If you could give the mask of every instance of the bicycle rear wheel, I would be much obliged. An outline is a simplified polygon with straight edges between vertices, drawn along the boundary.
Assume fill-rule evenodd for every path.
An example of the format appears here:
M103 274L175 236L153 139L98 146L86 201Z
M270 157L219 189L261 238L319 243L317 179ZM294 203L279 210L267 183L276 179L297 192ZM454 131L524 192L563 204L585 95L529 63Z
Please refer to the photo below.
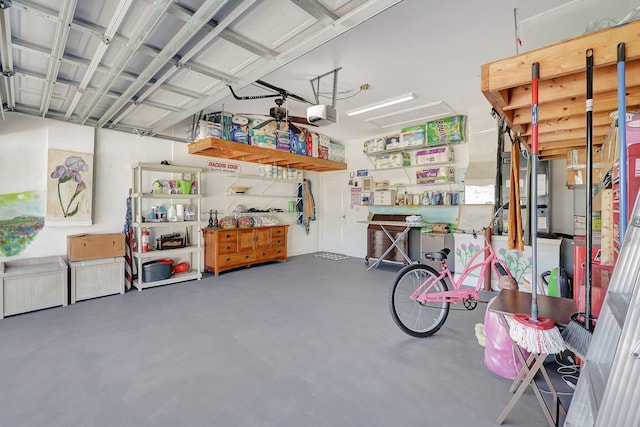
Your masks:
M423 283L430 278L435 279L440 275L436 270L423 264L411 264L400 270L394 278L392 287L390 292L389 305L393 320L402 331L414 337L423 338L429 337L438 331L446 321L449 311L449 302L429 302L422 304L410 299L411 294ZM445 281L442 279L432 285L428 293L444 292L449 290Z

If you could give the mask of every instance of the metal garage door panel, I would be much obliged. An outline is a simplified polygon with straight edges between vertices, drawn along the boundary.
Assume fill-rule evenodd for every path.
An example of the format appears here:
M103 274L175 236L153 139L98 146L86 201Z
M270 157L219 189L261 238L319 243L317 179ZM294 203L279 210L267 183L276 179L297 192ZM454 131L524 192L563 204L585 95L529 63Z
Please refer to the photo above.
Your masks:
M296 6L293 2L286 0L274 0L267 2L262 2L249 11L229 27L234 31L248 38L266 46L272 49L276 48L292 38L306 28L318 21L302 9ZM264 17L275 17L275 19L269 19Z
M257 55L239 47L222 39L218 39L211 43L210 48L206 51L194 56L193 59L194 62L225 73L233 74L233 70L238 68L242 64L250 63L259 59Z

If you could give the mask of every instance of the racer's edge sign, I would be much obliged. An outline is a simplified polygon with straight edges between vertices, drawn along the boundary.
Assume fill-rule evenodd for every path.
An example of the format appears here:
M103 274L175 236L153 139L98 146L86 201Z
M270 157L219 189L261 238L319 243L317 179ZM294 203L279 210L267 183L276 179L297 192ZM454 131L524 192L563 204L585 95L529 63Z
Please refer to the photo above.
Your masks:
M205 169L209 172L227 174L239 174L241 168L239 163L220 160L210 160L206 162Z

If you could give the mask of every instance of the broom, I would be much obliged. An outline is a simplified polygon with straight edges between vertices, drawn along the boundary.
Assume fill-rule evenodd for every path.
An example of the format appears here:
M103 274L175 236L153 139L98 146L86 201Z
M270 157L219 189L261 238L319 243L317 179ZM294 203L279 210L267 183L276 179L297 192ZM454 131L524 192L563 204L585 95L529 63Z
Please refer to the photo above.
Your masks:
M592 178L593 126L592 122L593 106L593 49L586 50L586 82L587 86L586 109L586 213L586 240L585 293L585 313L577 313L571 316L571 320L563 332L562 336L566 343L568 348L584 360L591 342L593 325L591 315L592 253ZM618 49L618 61L620 64L620 55L624 56L624 46ZM624 124L625 117L618 114L618 123L622 119ZM583 321L578 320L583 316Z
M531 190L531 230L532 252L532 292L531 315L515 314L510 325L510 337L520 346L530 352L540 354L555 354L563 351L566 347L558 329L555 325L554 321L548 318L538 316L537 293L538 276L537 271L537 174L538 152L538 99L539 63L535 62L532 65L532 129L531 160L532 169Z

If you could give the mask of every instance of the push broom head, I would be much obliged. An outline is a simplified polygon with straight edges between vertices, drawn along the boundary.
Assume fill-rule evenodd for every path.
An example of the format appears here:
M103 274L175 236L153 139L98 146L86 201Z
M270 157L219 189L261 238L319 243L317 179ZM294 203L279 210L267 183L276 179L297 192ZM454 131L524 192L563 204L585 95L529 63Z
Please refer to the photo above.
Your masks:
M534 320L531 316L524 314L516 314L512 317L514 321L510 322L510 337L520 346L530 352L540 354L556 354L562 352L566 347L563 339L553 320L543 317L538 317Z
M571 316L571 320L562 333L562 337L569 349L582 359L585 359L591 342L593 327L591 320L589 320L589 326L584 319L588 316L583 313L576 313ZM582 317L584 321L580 322L580 317Z

